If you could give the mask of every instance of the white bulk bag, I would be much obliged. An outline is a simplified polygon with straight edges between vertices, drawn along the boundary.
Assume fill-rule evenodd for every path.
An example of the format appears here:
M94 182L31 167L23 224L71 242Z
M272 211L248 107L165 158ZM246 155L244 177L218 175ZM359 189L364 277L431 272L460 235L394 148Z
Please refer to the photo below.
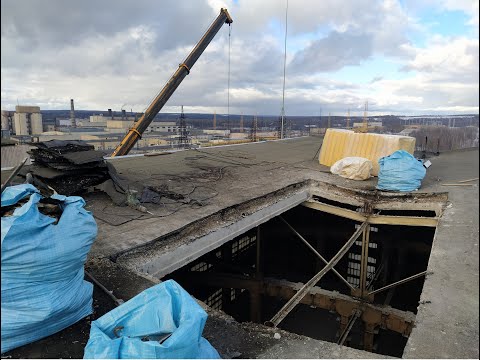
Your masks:
M340 160L339 160L332 165L330 171L332 173L348 179L357 180L365 180L370 178L373 167L372 163L369 159L360 157L346 157Z

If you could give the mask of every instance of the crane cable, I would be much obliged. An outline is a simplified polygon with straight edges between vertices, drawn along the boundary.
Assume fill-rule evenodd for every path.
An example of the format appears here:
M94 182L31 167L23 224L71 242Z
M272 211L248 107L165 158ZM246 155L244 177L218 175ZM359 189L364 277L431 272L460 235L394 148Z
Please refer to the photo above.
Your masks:
M230 67L231 59L231 23L229 23L228 44L228 70L227 91L227 126L229 130L230 128L230 83L231 65Z
M282 100L281 121L281 127L280 138L283 139L284 137L284 132L285 110L284 106L285 102L285 90L286 68L286 59L287 43L287 39L288 17L288 0L286 0L285 26L284 50L284 58L283 79L283 83Z

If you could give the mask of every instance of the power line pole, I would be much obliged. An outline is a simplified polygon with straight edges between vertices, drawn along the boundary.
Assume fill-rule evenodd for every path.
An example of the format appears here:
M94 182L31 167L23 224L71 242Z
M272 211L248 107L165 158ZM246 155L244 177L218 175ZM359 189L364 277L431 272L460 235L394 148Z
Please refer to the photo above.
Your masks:
M368 128L368 119L367 115L368 111L368 101L366 101L365 104L364 115L362 127L364 132L367 132Z
M285 135L284 131L285 123L285 106L284 108L285 100L285 89L286 67L286 62L287 40L288 18L288 0L286 2L285 24L285 28L284 49L284 58L283 79L282 104L280 124L280 130L279 139L283 139Z
M189 143L188 134L186 127L186 118L184 114L183 105L181 107L180 121L179 128L180 133L179 136L179 140L178 144L179 148L185 148L189 147Z
M258 125L257 119L257 115L255 115L253 119L251 131L250 138L251 141L254 142L258 141L257 135Z

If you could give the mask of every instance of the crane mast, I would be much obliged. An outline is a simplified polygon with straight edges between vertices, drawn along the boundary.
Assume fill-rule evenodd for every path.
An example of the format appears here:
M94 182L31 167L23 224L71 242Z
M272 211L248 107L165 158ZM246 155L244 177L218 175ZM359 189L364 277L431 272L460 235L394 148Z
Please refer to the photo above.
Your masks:
M145 112L129 131L111 155L111 157L126 155L140 138L144 132L186 76L190 73L191 69L200 56L215 36L224 23L231 24L233 21L226 8L222 8L218 16L185 60L181 63L176 71L160 92L149 106Z

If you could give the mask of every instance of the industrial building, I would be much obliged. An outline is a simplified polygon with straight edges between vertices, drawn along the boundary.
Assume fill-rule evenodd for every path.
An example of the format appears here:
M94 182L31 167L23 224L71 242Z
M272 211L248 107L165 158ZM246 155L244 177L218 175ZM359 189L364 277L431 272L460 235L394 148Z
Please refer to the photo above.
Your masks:
M42 133L43 129L42 116L40 111L40 107L34 106L16 106L14 117L14 131L15 135L36 135Z
M43 132L43 128L42 115L38 106L23 106L17 105L14 112L6 111L2 111L1 115L2 117L1 122L2 130L10 130L10 134L19 135L36 135Z
M1 130L4 131L8 131L10 135L13 131L14 122L13 119L14 113L15 112L11 111L2 110L1 113Z
M383 125L381 121L369 121L368 124L368 128L381 128ZM353 128L361 128L364 124L361 122L354 122L353 124Z

